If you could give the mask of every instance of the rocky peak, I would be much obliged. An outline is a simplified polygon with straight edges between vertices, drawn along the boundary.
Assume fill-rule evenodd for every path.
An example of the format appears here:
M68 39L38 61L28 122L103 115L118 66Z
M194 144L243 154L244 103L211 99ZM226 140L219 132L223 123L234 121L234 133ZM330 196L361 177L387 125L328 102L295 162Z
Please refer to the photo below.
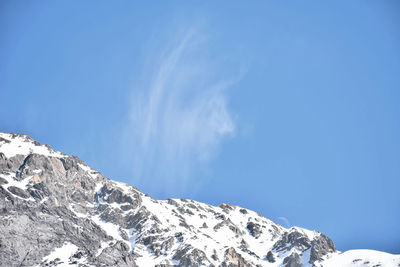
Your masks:
M295 227L287 229L263 217L257 213L235 205L223 204L217 207L187 199L156 200L141 192L135 187L108 179L76 157L59 152L46 145L42 145L25 135L0 133L0 250L1 266L178 266L320 266L341 256L335 249L333 242L322 233ZM379 259L371 262L375 264L383 260ZM397 260L396 256L391 255L392 259Z

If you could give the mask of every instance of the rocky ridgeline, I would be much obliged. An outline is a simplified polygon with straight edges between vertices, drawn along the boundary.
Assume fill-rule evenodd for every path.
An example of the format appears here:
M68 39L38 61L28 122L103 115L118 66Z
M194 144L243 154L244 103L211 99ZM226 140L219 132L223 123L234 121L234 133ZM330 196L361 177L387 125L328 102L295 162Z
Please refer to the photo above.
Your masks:
M187 199L155 200L132 186L110 180L88 166L79 158L54 151L50 146L40 144L25 135L0 133L0 266L7 266L164 266L328 266L329 262L340 256L331 240L324 234L295 227L287 229L252 211L234 205L224 204L217 207ZM349 264L381 264L379 256L375 262L371 260L350 261ZM394 264L398 264L396 256L389 254Z

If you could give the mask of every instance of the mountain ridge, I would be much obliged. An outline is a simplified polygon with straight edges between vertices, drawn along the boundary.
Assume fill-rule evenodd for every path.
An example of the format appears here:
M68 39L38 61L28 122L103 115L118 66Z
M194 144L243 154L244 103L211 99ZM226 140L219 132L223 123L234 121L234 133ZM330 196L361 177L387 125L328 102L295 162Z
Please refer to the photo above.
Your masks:
M0 133L0 224L0 250L1 266L198 266L386 266L400 266L400 256L371 250L352 250L342 253L337 251L332 240L322 233L297 227L286 228L269 220L258 213L239 206L228 204L214 206L187 199L177 199L157 200L143 193L134 186L111 180L87 165L77 157L56 151L48 145L43 145L24 134Z

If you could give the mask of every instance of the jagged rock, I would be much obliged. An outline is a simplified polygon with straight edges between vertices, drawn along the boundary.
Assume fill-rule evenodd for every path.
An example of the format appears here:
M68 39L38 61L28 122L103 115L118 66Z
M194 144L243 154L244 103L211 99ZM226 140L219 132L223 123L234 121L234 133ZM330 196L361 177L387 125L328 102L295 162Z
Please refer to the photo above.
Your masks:
M261 226L258 224L252 223L254 222L250 222L248 223L246 228L248 229L252 236L255 236L253 237L258 238L262 232L261 230Z
M242 235L242 231L228 218L219 223L215 225L213 229L216 231L217 230L218 230L224 226L227 226L231 231L237 235Z
M121 242L117 242L117 243L104 249L102 253L97 257L98 266L137 266L134 261L134 257L130 254L126 252L128 251L127 245Z
M268 262L273 263L275 262L275 258L272 252L273 251L269 251L266 256L266 260L267 258Z
M311 242L307 236L301 233L295 229L291 230L293 231L284 233L280 239L274 244L273 249L277 251L290 250L293 248L297 248L301 251L305 251L307 249L311 247Z
M303 267L301 258L298 253L294 252L289 256L285 258L283 262L283 266L288 267Z
M231 247L225 251L225 261L223 262L221 266L226 267L249 267L252 265L247 262L244 259L239 253L237 253L235 249Z
M311 243L311 247L310 262L312 263L319 260L324 256L329 253L332 253L336 251L333 241L325 235L321 233L320 234L316 239L314 239Z
M185 253L182 257L178 258L179 262L178 266L186 267L187 266L193 266L193 267L206 265L206 266L210 265L210 262L207 257L205 253L198 249L194 248L187 253Z
M8 191L9 191L15 195L20 197L23 198L29 198L29 196L28 192L18 187L13 186L9 186L11 187L8 187Z
M235 206L234 206L230 204L220 204L219 206L225 213L229 213L231 211L235 209Z

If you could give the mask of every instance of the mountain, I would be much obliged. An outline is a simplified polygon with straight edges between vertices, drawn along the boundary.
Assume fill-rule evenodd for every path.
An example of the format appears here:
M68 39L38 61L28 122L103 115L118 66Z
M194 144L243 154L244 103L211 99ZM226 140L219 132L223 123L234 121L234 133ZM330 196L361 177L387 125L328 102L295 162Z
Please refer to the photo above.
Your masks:
M297 227L287 229L253 211L234 205L222 204L217 207L187 199L156 200L130 185L110 180L97 171L89 167L79 158L53 150L50 146L41 144L22 134L0 133L0 266L156 266L160 267L175 266L326 266L400 266L400 256L371 250L352 250L342 253L337 251L331 239L317 231L311 231Z

